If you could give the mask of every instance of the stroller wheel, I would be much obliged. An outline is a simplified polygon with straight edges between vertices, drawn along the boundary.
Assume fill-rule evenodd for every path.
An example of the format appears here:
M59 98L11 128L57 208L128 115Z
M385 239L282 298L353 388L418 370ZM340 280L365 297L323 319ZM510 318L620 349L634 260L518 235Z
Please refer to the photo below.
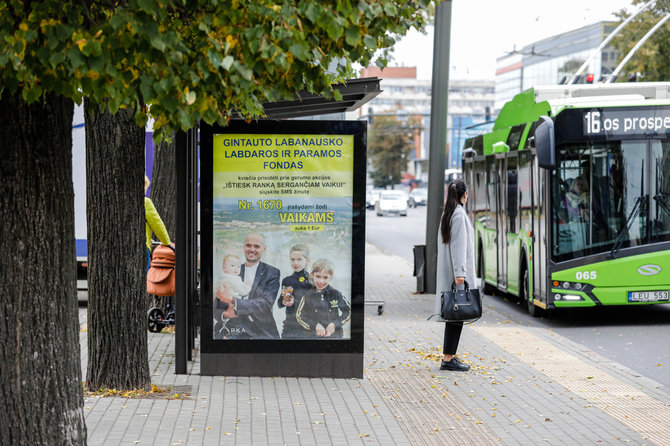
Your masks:
M157 333L161 331L166 325L163 321L164 321L164 312L159 308L155 307L148 310L147 314L148 326L149 331Z

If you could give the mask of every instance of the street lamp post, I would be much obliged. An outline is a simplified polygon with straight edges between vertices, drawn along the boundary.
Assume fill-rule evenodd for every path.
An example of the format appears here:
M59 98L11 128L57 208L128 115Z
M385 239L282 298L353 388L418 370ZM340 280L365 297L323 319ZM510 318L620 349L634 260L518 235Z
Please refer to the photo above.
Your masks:
M436 11L434 37L431 110L430 145L427 210L425 264L425 292L435 294L436 288L437 233L444 200L445 184L444 180L446 156L447 116L449 73L449 56L452 1L447 0L440 3Z

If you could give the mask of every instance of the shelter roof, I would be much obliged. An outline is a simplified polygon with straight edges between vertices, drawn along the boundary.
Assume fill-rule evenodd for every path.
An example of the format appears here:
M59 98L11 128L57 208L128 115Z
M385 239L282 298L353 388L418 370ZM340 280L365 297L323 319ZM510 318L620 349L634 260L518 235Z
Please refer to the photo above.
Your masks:
M333 88L339 90L342 95L342 100L328 99L322 96L304 91L297 94L295 100L285 100L263 104L268 119L286 119L337 113L356 110L381 93L380 84L380 79L376 77L348 79L343 83L333 85Z

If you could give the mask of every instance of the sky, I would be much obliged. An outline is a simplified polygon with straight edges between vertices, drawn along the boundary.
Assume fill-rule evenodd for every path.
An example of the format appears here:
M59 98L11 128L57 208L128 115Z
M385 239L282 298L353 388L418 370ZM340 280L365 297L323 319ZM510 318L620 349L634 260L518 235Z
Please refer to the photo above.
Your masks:
M452 0L450 71L450 79L494 79L496 58L504 55L515 48L519 50L526 45L551 36L595 23L602 20L617 20L613 13L622 9L635 12L639 6L632 6L631 0L565 0L557 1L535 0ZM393 59L388 66L416 66L418 79L431 79L432 75L433 28L429 27L425 35L413 30L395 45Z

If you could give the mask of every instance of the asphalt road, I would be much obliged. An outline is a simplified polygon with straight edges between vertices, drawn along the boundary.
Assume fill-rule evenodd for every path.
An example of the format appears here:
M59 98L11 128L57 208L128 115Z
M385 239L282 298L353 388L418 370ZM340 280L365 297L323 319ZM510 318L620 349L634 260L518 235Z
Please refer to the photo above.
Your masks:
M416 208L409 208L407 217L393 215L382 217L378 217L373 210L367 210L366 217L366 241L373 244L384 254L398 256L413 264L413 245L426 245L426 206L420 206Z
M488 316L528 326L533 326L553 331L604 356L670 388L670 305L600 308L561 311L549 317L534 318L529 316L525 308L512 297L504 295L490 297L487 307L495 313ZM419 207L415 209L409 209L407 217L391 216L378 218L373 211L368 210L366 216L366 234L367 242L372 244L385 254L399 256L413 266L413 246L426 244L426 207Z

